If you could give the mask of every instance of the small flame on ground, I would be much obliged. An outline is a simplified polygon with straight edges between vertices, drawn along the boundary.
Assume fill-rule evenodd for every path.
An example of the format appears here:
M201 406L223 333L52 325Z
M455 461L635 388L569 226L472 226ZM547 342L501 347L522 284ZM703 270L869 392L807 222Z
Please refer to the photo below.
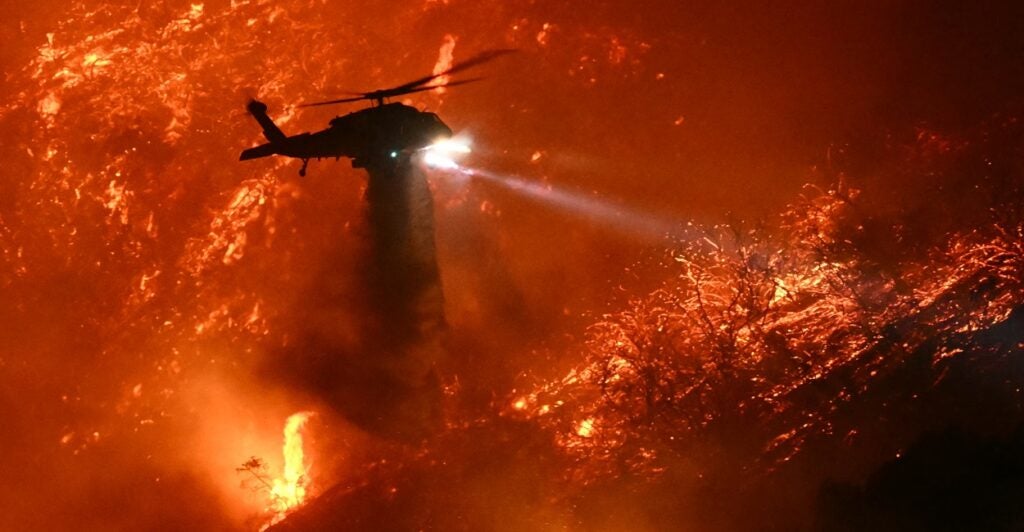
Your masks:
M286 515L301 505L305 500L309 483L308 475L310 466L305 459L302 431L313 412L306 411L293 414L287 418L284 430L284 440L283 453L285 462L282 477L274 479L271 491L272 501L271 511L275 514L272 520L264 529L283 520Z

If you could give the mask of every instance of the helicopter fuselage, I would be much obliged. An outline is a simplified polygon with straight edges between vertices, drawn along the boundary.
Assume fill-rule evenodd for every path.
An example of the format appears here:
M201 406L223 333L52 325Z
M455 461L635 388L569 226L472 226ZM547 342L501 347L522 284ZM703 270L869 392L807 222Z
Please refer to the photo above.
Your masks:
M240 161L275 155L304 159L349 157L354 167L360 167L408 156L416 151L451 137L452 131L436 114L422 111L400 103L387 103L357 111L332 119L328 128L321 131L288 136L284 135L266 114L266 104L253 100L247 109L261 125L268 143L241 152Z

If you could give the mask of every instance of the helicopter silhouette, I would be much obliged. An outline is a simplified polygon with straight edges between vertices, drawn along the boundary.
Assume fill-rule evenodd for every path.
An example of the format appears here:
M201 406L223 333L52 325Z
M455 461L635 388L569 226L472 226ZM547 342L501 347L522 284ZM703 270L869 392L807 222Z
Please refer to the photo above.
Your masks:
M270 142L241 151L240 160L248 160L276 155L301 159L303 163L298 175L304 176L310 159L349 157L356 168L393 164L415 152L452 137L452 131L437 115L400 103L387 103L388 98L445 87L452 87L478 81L483 78L475 78L439 84L431 83L438 79L456 73L514 51L509 49L498 49L486 51L453 66L442 72L423 77L395 87L354 94L356 96L298 105L302 107L324 106L366 100L372 102L374 106L331 119L328 129L288 136L268 117L266 104L256 100L250 101L246 108L261 126L265 138Z

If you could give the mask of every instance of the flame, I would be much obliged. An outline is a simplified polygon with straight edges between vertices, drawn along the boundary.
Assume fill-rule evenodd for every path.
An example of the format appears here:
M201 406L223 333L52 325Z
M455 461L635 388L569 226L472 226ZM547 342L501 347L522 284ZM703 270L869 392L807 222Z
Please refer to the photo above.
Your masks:
M679 277L632 304L622 314L606 316L589 330L588 353L563 378L538 386L529 395L530 401L556 405L550 410L532 412L523 398L513 399L512 407L553 430L557 444L581 466L575 473L582 483L619 474L616 464L627 463L631 474L657 476L667 467L647 441L658 441L671 449L708 432L721 420L758 419L774 427L774 436L764 442L762 457L781 465L797 456L817 434L835 432L842 422L846 433L855 433L861 428L833 414L841 405L873 392L870 386L898 370L915 356L932 365L938 375L930 385L937 386L951 358L974 358L978 363L1002 349L984 343L984 335L1006 322L1022 300L1024 261L1024 225L1019 221L951 235L949 242L923 259L906 259L897 270L906 287L900 291L892 278L871 273L843 235L843 224L856 228L861 223L847 203L859 192L849 188L821 193L792 208L795 221L786 227L796 237L780 250L772 239L731 242L716 233L684 243L675 257ZM841 383L825 403L799 401L809 389L820 389L823 383ZM822 250L821 242L843 251Z
M584 438L588 438L592 436L594 432L594 418L588 418L578 423L576 427L576 431L577 435Z
M450 34L445 34L441 47L440 46L438 59L433 69L432 73L436 75L446 71L452 67L454 58L453 51L456 44L456 38ZM440 85L445 85L451 80L449 75L438 77L433 84ZM438 94L443 94L447 90L443 87L439 87L434 90Z
M273 506L269 509L275 513L274 518L267 526L271 526L284 519L287 514L303 504L305 500L309 483L308 474L311 466L306 462L304 450L302 431L313 412L306 411L293 414L287 418L284 430L284 437L283 454L285 462L282 477L274 479L271 493Z

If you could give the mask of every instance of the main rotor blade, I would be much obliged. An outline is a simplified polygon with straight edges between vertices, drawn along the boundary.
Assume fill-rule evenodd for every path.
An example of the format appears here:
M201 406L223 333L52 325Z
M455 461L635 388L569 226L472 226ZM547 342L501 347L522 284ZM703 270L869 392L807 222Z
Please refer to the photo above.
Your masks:
M346 98L303 104L296 106L302 108L308 107L328 105L342 103L353 102L368 99L366 95L361 95L361 96Z
M432 90L434 89L452 87L480 81L485 78L474 78L456 81L440 85L432 85L408 89L396 94L391 94L394 96L414 93Z
M395 87L363 93L359 96L297 105L301 108L327 105L365 100L379 100L405 94L449 86L455 86L477 81L483 78L476 78L449 83L441 85L422 86L442 77L457 73L467 69L492 60L503 55L516 52L516 49L496 49L485 51L455 65L445 71L418 79Z
M486 51L454 65L448 69L440 73L430 75L389 89L385 89L378 92L385 93L397 93L426 84L438 78L459 72L475 66L492 60L498 57L517 51L516 49L496 49Z

